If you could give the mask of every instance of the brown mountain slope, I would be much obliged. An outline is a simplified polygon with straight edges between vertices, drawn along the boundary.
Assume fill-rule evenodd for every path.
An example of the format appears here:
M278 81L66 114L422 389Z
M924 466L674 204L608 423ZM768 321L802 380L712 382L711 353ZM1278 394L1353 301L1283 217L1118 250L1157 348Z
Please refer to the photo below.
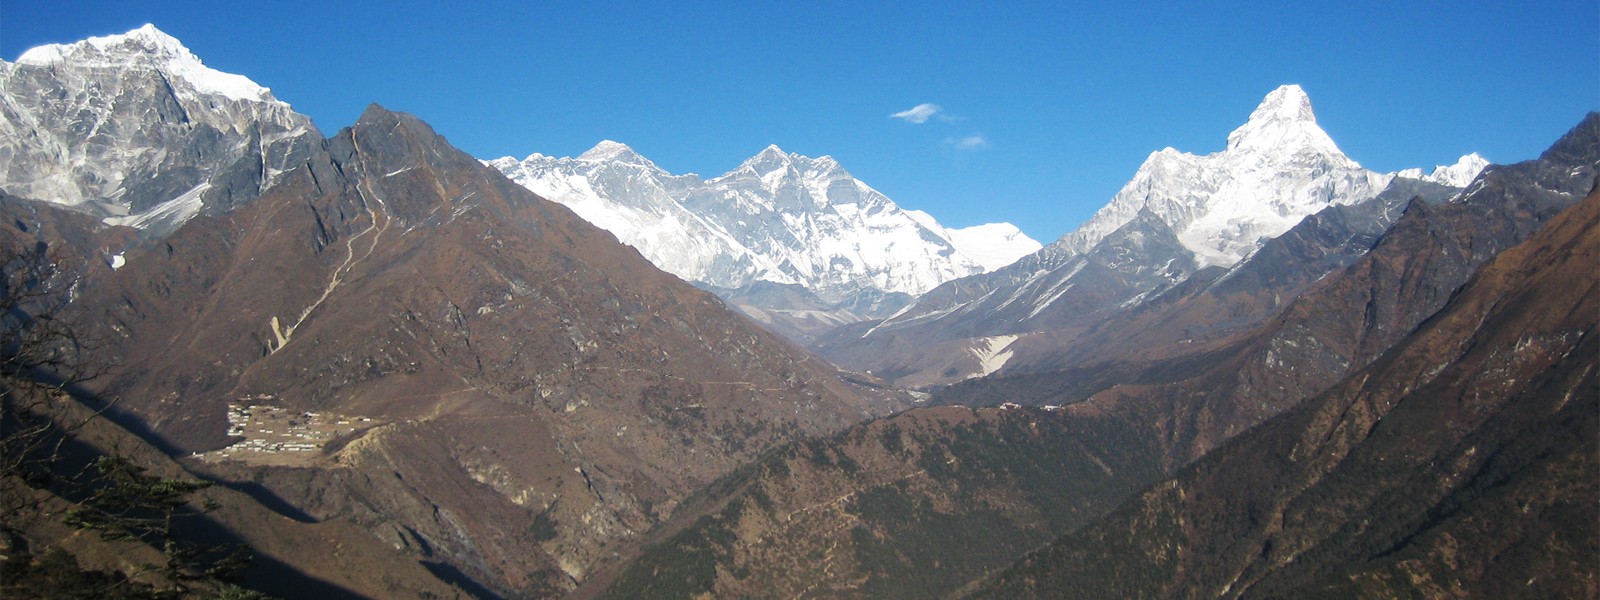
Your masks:
M619 568L617 577L598 577L582 593L603 585L609 597L693 596L931 597L945 593L1018 554L1039 533L1068 531L1088 522L1128 490L1142 488L1262 421L1305 401L1376 358L1362 353L1397 343L1449 300L1479 264L1576 200L1571 191L1592 189L1600 140L1593 117L1540 160L1498 169L1484 176L1479 189L1445 205L1419 201L1362 257L1334 272L1308 249L1281 263L1317 270L1252 274L1310 287L1253 330L1155 360L1097 364L1072 370L986 378L953 387L936 400L991 405L1009 401L1067 405L1059 410L919 409L854 428L838 437L800 446L714 484L688 514L657 530L642 554ZM890 428L917 432L917 436L884 435ZM1556 152L1571 147L1592 149L1586 154Z
M1265 323L1241 335L1174 351L1153 360L1128 360L1086 364L1067 370L985 378L949 388L938 401L981 405L988 398L1014 398L1020 402L1060 404L1079 414L1115 415L1148 428L1163 443L1169 466L1176 467L1196 459L1229 438L1323 390L1367 364L1435 313L1485 260L1524 239L1554 215L1593 190L1600 170L1600 115L1592 114L1537 159L1507 166L1492 165L1460 196L1442 204L1415 200L1370 251L1354 263L1321 279Z
M418 120L373 106L355 126L326 141L324 151L252 203L220 218L198 217L80 301L80 320L114 342L101 356L111 373L100 389L121 399L120 408L183 451L205 452L203 467L217 477L248 481L312 518L354 522L445 572L481 581L498 593L544 594L579 582L607 544L626 541L669 514L685 495L780 441L839 429L891 407L841 382L831 368L734 315L713 297L657 270L634 251L555 204L541 200L453 148Z
M118 254L135 254L142 249L137 238L138 232L132 228L106 225L98 218L88 214L69 210L59 205L16 197L0 191L0 248L44 247L61 270L60 275L67 286L77 286L81 292L111 272L113 262ZM62 300L70 300L69 294L62 294Z
M1159 476L1156 450L1133 429L1114 420L1072 417L1062 412L1012 406L1004 408L939 407L913 410L852 428L840 434L788 446L706 488L683 515L655 531L639 555L579 589L578 597L628 598L711 597L854 598L928 598L944 593L983 573L1004 566L1044 540L1087 523Z
M1312 214L1229 269L1213 267L1156 296L1113 313L1080 336L1068 337L1058 333L1025 338L1013 346L1017 355L1007 362L1005 372L1040 371L1069 366L1153 360L1188 353L1189 349L1249 331L1268 321L1322 278L1353 263L1369 252L1415 197L1434 204L1449 199L1460 189L1398 177L1379 196L1355 205L1337 205Z
M1324 394L1250 432L1120 508L1098 524L1063 538L989 583L977 597L1470 597L1591 597L1600 592L1600 510L1593 502L1600 489L1600 303L1600 195L1592 194L1535 236L1484 265L1439 313L1382 357Z
M213 502L216 508L202 517L186 517L176 528L181 537L209 544L243 544L250 548L251 564L238 574L240 585L283 598L314 596L323 598L396 597L461 598L467 594L438 579L414 559L351 523L339 522L309 523L291 519L268 508L246 494L215 485L188 496L193 507ZM35 556L47 555L54 548L68 551L84 569L135 574L135 580L153 583L159 581L144 565L164 563L160 548L129 541L107 541L94 533L68 528L60 519L80 496L60 483L36 489L7 491L29 494L42 502L38 510L6 525L21 525L5 554L4 560L22 559L19 549ZM95 419L79 430L60 455L59 470L76 470L109 452L147 470L147 475L189 482L197 478L154 447L106 419ZM21 597L51 597L61 589L7 589ZM61 413L81 420L89 410L78 407Z

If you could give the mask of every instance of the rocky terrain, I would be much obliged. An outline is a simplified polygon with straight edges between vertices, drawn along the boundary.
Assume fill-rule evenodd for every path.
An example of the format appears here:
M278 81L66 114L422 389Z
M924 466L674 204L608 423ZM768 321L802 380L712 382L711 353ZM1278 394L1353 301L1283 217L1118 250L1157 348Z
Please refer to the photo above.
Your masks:
M1298 227L1299 233L1268 245L1280 257L1230 275L1307 289L1258 325L1201 343L1141 346L1150 352L1100 363L981 378L940 392L934 402L993 406L921 408L856 427L822 445L801 446L711 487L698 521L662 526L642 554L624 567L605 593L615 597L658 594L737 596L773 585L785 597L925 597L951 594L1015 558L1036 532L1073 530L1140 510L1153 498L1174 499L1151 491L1130 499L1125 492L1158 483L1162 473L1187 473L1238 447L1233 438L1286 420L1341 388L1361 385L1394 354L1410 348L1470 290L1479 267L1524 240L1586 194L1593 194L1600 171L1600 115L1591 115L1536 160L1490 168L1462 194L1438 205L1415 198L1387 231L1331 264L1287 257L1323 256L1317 233L1342 232L1333 241L1352 241L1340 207ZM1090 596L1212 595L1211 588L1177 577L1185 571L1115 564L1055 576L1056 562L1042 562L1004 581L1049 581L1036 587L1003 587L993 595L1075 596L1080 576L1110 581ZM1592 329L1596 312L1582 310L1584 291L1596 286L1595 274L1578 269L1588 254L1557 243L1557 251L1507 257L1516 265L1482 268L1514 271L1550 285L1569 277L1572 285L1548 317ZM1556 396L1578 393L1575 382L1594 375L1596 357L1581 346L1582 334L1552 333L1564 341L1541 360L1566 360L1576 374ZM1051 551L1095 558L1107 540L1155 518L1138 517L1130 524L1115 522L1091 540L1068 533ZM1228 277L1216 277L1167 304L1180 316L1186 302L1209 303L1230 297ZM1237 496L1277 487L1248 467L1228 467L1224 486ZM1242 510L1231 505L1206 508L1215 514L1190 518L1193 539L1236 540L1235 533L1202 528ZM1530 379L1475 363L1461 371L1478 381ZM1550 228L1549 236L1573 236L1585 230L1576 210ZM1151 542L1119 540L1156 560L1167 560L1159 530ZM1587 485L1569 463L1557 503L1585 497L1566 485ZM1509 313L1540 312L1538 290L1508 290L1527 308ZM1289 453L1280 447L1235 459L1270 463ZM1445 349L1471 348L1472 330L1449 342L1427 342ZM1369 380L1407 392L1409 378L1386 376ZM1337 527L1356 518L1343 516L1325 522L1306 516L1307 526ZM1552 441L1573 461L1582 456L1577 445ZM1162 320L1133 320L1160 336ZM1142 589L1140 576L1153 573L1149 581L1169 587ZM1516 352L1503 349L1490 354L1519 362ZM1566 423L1567 436L1593 426ZM1191 560L1203 563L1214 554L1197 550ZM1594 537L1580 529L1566 544ZM1299 581L1266 595L1301 589ZM1415 465L1419 455L1406 454L1403 464ZM1250 516L1270 533L1273 523ZM1538 360L1523 373L1541 372ZM1072 433L1053 438L1056 427ZM1057 520L1038 520L1040 510Z
M1103 521L1064 537L983 585L974 597L1019 598L1073 595L1160 597L1445 597L1586 597L1599 591L1594 573L1600 511L1595 508L1596 432L1600 393L1595 264L1600 258L1600 197L1592 194L1528 241L1501 254L1479 270L1437 315L1372 364L1316 398L1264 424L1119 508Z
M134 226L157 238L199 214L220 214L252 200L311 154L322 137L311 121L244 76L210 70L177 40L148 24L125 34L91 38L74 44L41 46L25 53L14 63L0 61L0 172L0 189L14 196L63 204L106 218L108 223Z
M1470 153L1454 165L1377 174L1345 156L1321 128L1298 85L1274 89L1213 155L1158 150L1086 225L1041 249L1006 223L954 231L877 193L829 157L809 158L770 147L719 178L669 174L625 145L606 141L578 157L475 160L418 119L376 105L331 138L249 79L208 69L176 40L149 26L120 35L34 49L0 70L0 366L0 593L28 598L69 582L122 598L154 595L163 540L95 535L81 512L121 488L99 460L113 457L164 481L144 494L181 494L182 537L251 547L257 560L237 581L209 575L167 595L480 598L1591 597L1600 592L1600 468L1600 305L1600 114L1591 114L1536 159L1502 166ZM34 445L28 429L45 413L68 426ZM847 371L789 341L816 347Z
M625 542L671 513L687 494L780 442L836 430L899 405L893 396L843 383L832 368L748 323L707 294L655 269L634 251L555 204L540 199L454 149L418 120L374 107L258 200L220 217L197 217L73 304L85 328L108 345L95 355L109 375L95 384L102 393L123 399L118 408L184 453L218 451L219 460L194 467L225 481L249 481L315 519L356 523L440 569L506 594L541 594L580 582L608 545ZM288 465L226 450L246 441L245 427L259 435L279 434L273 427L230 421L230 410L259 414L264 408L335 415L350 425L283 451L310 454Z

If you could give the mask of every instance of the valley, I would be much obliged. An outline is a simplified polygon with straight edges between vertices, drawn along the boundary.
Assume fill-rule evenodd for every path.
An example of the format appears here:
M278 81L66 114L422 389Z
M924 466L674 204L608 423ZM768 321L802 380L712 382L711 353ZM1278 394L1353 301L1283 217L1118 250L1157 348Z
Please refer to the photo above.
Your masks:
M1271 88L1216 152L1152 151L1117 194L1077 228L1043 245L1009 222L947 228L926 211L903 207L826 155L810 157L771 145L719 177L672 173L620 141L602 141L575 157L475 158L418 116L374 104L330 136L251 79L211 69L175 38L149 25L122 34L36 48L0 66L0 246L5 252L1 341L6 506L0 524L4 595L51 597L74 581L133 597L712 598L1380 597L1590 597L1600 592L1600 466L1596 452L1600 362L1600 113L1589 113L1538 156L1501 164L1468 152L1453 165L1376 172L1349 158L1319 123L1306 88L1290 83ZM168 526L112 536L117 519L82 517L128 490L182 491L131 512ZM252 564L178 565L178 540L251 549ZM889 117L920 126L941 114L928 108Z

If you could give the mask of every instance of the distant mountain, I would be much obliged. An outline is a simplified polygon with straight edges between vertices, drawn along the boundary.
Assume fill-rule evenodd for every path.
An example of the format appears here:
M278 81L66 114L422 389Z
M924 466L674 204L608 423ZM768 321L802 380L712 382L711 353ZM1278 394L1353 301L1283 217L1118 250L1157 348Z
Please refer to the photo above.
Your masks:
M91 38L74 44L40 46L27 51L13 63L0 61L0 188L14 196L58 203L104 217L108 223L135 226L150 236L163 236L198 214L219 214L256 198L283 174L308 158L322 137L309 120L245 77L209 69L177 40L147 24L125 34Z
M1040 247L1010 224L995 224L954 231L945 229L926 213L906 210L851 175L831 157L811 158L769 147L728 173L705 181L694 175L671 175L625 145L607 140L576 158L554 158L536 154L520 161L507 157L486 162L530 190L561 203L635 247L658 266L685 279L714 289L735 290L759 283L800 285L831 307L849 306L857 311L837 315L848 320L887 314L944 281L989 270ZM767 305L756 308L796 309L800 306Z
M1195 278L1140 306L1152 313L1120 321L1148 352L1109 345L1103 362L979 378L944 389L929 402L967 405L921 407L779 450L709 486L675 519L653 530L642 549L579 589L580 597L950 597L976 578L985 597L1293 597L1387 595L1485 587L1481 597L1502 597L1510 584L1538 580L1536 596L1584 597L1595 584L1580 574L1596 553L1594 490L1597 389L1595 219L1600 206L1600 115L1591 115L1536 160L1488 167L1462 194L1438 203L1424 198L1452 188L1415 180L1362 204L1325 208L1231 268L1206 267ZM1164 342L1163 316L1232 311L1242 321L1186 343ZM986 579L1046 530L1063 536L993 582ZM1291 300L1272 302L1273 290L1299 290Z
M1432 172L1424 174L1422 169L1418 168L1407 169L1397 172L1396 176L1431 182L1452 187L1464 187L1491 163L1475 152L1461 157L1456 164L1436 166Z
M1021 357L1025 339L1009 353L1005 348L1032 334L1051 332L1058 345L1115 314L1150 300L1198 274L1231 268L1311 215L1329 208L1364 204L1392 186L1411 190L1411 179L1368 171L1342 153L1316 122L1308 97L1300 87L1288 84L1269 93L1244 124L1229 134L1227 150L1202 156L1165 149L1151 154L1129 183L1084 225L1035 253L994 272L951 281L921 296L915 304L880 322L838 329L816 343L824 354L835 362L911 386L940 385L990 373L1006 366L997 356Z
M945 229L959 252L978 262L987 271L992 271L1008 265L1020 258L1040 249L1041 245L1011 223L990 223L957 229ZM921 213L921 211L907 211L913 213Z
M1231 266L1266 240L1283 233L1304 217L1330 206L1352 204L1374 196L1385 188L1393 176L1368 171L1342 153L1317 123L1308 96L1298 85L1285 85L1269 93L1250 115L1246 123L1229 134L1226 150L1200 157L1168 148L1151 154L1125 187L1085 224L1052 245L1064 254L1075 255L1087 252L1102 239L1136 217L1141 210L1149 210L1168 225L1201 265Z
M1526 242L1504 252L1476 272L1440 311L1365 369L1354 372L1331 390L1258 427L1122 506L1103 521L1064 537L984 584L975 598L1133 597L1310 598L1377 597L1594 597L1600 590L1593 575L1600 553L1600 510L1595 506L1600 399L1600 303L1600 281L1594 268L1600 258L1600 197L1592 193Z
M247 482L316 521L350 521L456 580L472 580L497 594L539 597L573 586L612 548L667 517L690 492L775 445L806 435L825 434L903 405L893 394L846 384L832 368L735 314L715 298L667 274L562 206L545 201L460 152L414 118L372 106L354 126L323 142L306 165L283 175L261 198L222 216L193 218L154 249L112 273L72 305L86 334L103 341L94 354L106 374L94 386L184 454L199 453L190 466L227 481Z
M1375 360L1441 309L1481 264L1532 235L1557 214L1594 190L1600 171L1600 115L1592 113L1535 160L1486 168L1463 192L1439 204L1414 199L1388 229L1347 266L1327 271L1315 260L1273 261L1262 266L1300 265L1300 275L1285 279L1286 271L1253 268L1231 273L1244 279L1244 289L1228 290L1236 282L1229 277L1151 302L1150 314L1108 322L1103 334L1078 339L1086 346L1064 352L1061 362L1038 361L1017 372L965 383L942 392L938 401L970 403L1001 395L1020 403L1068 405L1070 411L1109 415L1147 424L1152 438L1161 439L1169 466L1177 467L1199 458L1240 433L1324 390ZM1309 228L1273 254L1317 258L1328 248ZM1267 288L1303 287L1292 300L1273 302L1248 291L1264 282ZM1246 319L1247 326L1221 326L1237 307L1260 316ZM1129 337L1127 346L1110 339ZM1171 312L1157 304L1171 301ZM1193 317L1212 314L1211 322Z

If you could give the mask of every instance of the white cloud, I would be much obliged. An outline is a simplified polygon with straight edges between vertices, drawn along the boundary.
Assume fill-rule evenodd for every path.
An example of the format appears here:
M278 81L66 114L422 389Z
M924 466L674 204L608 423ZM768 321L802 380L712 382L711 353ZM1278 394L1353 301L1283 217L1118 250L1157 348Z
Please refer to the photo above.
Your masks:
M890 115L890 118L898 118L914 124L920 124L924 123L941 110L940 106L930 103L923 103L915 106L910 109L896 113Z
M983 135L975 134L959 138L947 138L944 143L959 150L978 150L988 148L991 144Z

